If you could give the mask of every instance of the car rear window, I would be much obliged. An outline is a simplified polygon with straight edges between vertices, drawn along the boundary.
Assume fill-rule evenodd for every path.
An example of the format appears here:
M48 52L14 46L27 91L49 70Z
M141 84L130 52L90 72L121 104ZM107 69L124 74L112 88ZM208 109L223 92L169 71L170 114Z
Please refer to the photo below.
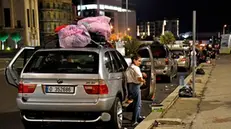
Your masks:
M164 46L159 45L161 46L158 45L156 46L151 46L151 50L153 55L153 58L166 58L167 54L166 49L165 50Z
M40 51L35 53L24 70L24 73L64 73L71 74L75 73L86 74L94 74L98 73L99 65L99 57L98 53L94 52L84 51Z
M171 52L175 55L183 56L185 54L183 50L171 50Z

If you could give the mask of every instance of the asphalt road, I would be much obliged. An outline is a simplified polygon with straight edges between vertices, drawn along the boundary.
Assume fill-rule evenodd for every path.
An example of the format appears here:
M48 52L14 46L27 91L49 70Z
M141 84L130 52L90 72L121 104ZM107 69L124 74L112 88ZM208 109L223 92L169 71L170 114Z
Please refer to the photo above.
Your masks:
M16 88L11 86L6 83L3 71L1 71L0 74L0 122L0 129L24 129L20 119L19 111L17 108L16 102L15 100L17 92ZM179 75L178 77L174 79L173 83L170 83L158 82L157 87L157 97L156 95L157 102L161 103L178 85L179 79ZM150 107L149 105L153 102L144 100L142 102L142 110L141 114L145 116L147 116L151 111ZM131 113L124 113L124 122L123 124L125 128L132 129L130 119L131 121ZM87 129L86 125L81 126L77 125L70 125L69 129L70 128L81 129L83 128ZM4 61L0 61L0 66L5 66L5 62ZM57 126L60 127L63 129L66 129L67 127L66 123L65 125L61 126ZM55 128L53 129L58 129L56 125ZM93 127L89 127L90 128L88 129L93 129ZM187 72L183 74L187 75Z

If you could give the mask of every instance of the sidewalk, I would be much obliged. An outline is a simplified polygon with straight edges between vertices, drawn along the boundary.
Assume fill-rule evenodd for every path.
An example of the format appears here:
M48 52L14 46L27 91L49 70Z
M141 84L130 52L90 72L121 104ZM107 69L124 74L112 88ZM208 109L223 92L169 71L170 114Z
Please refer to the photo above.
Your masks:
M231 127L231 56L223 56L219 61L218 59L217 64L215 68L212 73L212 75L206 87L208 88L205 91L204 96L199 106L199 112L194 120L192 124L192 129L230 129Z
M164 118L172 118L173 121L176 121L178 118L178 123L183 122L181 124L175 125L169 121L166 125L163 124L153 129L231 129L231 55L227 56L223 56L218 60L216 62L216 66L213 70L211 75L206 85L200 84L196 84L197 92L201 93L195 98L179 98L173 106L164 116ZM179 122L179 119L183 121Z

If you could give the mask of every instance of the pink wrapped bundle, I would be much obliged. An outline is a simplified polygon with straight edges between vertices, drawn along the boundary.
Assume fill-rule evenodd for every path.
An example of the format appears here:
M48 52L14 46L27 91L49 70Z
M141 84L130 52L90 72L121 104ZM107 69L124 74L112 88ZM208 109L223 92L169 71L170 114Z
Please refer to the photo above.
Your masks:
M99 16L95 17L88 17L78 21L78 24L88 23L89 24L93 22L98 22L109 23L111 19L111 18L104 16Z
M85 26L81 25L68 25L64 28L63 28L58 32L59 38L60 47L65 48L71 48L84 47L90 43L91 42L91 38L90 35L87 30Z
M111 28L109 24L110 20L110 18L105 16L100 16L96 17L90 17L83 19L79 21L78 20L78 25L84 25L87 29L89 32L98 33L104 36L106 38L104 39L109 39L111 32Z

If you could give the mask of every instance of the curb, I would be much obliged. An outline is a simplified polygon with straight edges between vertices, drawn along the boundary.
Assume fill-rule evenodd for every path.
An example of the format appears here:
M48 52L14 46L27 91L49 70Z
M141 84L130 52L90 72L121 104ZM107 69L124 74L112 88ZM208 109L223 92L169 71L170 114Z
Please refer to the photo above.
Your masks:
M153 125L156 119L163 117L164 115L171 107L176 101L179 98L178 93L179 89L183 87L182 86L178 86L167 98L162 101L161 105L164 105L160 107L156 107L163 110L161 111L163 112L155 112L157 111L153 112L153 110L140 124L135 127L135 129L152 129L153 127ZM189 83L190 79L191 81L192 75L192 71L185 79L185 84ZM203 67L207 63L203 63L199 65L196 69Z

